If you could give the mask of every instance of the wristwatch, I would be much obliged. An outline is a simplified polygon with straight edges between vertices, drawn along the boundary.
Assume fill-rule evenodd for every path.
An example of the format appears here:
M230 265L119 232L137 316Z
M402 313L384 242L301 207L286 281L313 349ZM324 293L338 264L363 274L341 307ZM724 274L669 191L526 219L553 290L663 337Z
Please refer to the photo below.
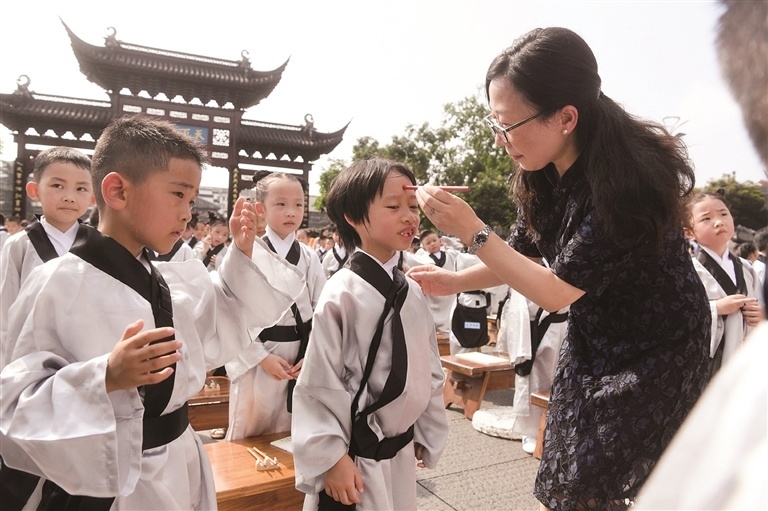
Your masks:
M474 254L487 243L488 240L492 231L490 226L486 224L483 229L474 235L472 245L467 248L467 253Z

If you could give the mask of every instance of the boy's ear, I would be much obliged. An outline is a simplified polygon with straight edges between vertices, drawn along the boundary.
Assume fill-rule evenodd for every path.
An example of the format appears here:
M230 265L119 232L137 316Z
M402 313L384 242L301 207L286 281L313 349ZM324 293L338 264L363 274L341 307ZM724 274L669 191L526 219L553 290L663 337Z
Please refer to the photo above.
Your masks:
M116 210L121 210L125 208L127 204L127 195L126 191L130 184L122 175L116 172L111 172L104 177L101 184L101 189L105 204L110 208Z
M38 188L38 183L30 181L26 185L25 189L28 197L35 201L39 201Z

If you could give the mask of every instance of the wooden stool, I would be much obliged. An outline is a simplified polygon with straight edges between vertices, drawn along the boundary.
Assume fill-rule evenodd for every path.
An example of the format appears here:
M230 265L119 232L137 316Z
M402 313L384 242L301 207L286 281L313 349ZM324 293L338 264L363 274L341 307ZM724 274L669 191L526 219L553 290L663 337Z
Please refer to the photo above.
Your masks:
M536 446L532 456L540 460L542 455L544 435L546 426L546 414L548 407L549 399L550 395L549 392L533 392L531 395L530 401L532 405L544 408L544 413L541 418L538 433Z
M514 388L514 369L508 358L504 358L476 352L441 357L442 366L447 370L446 381L444 387L444 399L445 407L455 404L463 408L465 417L471 419L474 414L480 407L486 391L491 390Z
M295 475L292 454L271 445L270 442L289 436L291 432L285 432L229 442L221 441L204 445L212 467L218 507L220 511L230 511L246 509L268 509L272 511L293 511L303 508L304 494L295 489ZM255 447L271 457L277 457L280 467L274 470L260 471L256 469L256 460L247 451L247 447Z
M196 431L228 427L228 420L230 381L228 377L224 376L209 376L206 380L206 385L201 391L188 401L189 407L189 419L192 426ZM219 386L215 388L209 388L210 381Z
M495 316L487 316L487 327L489 338L488 345L493 345L494 347L497 343L497 338L498 328L496 318Z

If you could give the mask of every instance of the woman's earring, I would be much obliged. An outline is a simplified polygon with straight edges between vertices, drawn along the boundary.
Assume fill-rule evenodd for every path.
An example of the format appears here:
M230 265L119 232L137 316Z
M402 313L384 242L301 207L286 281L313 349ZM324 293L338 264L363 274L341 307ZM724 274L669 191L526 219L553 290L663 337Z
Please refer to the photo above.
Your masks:
M568 132L568 130L566 129L562 131L563 135L566 135Z

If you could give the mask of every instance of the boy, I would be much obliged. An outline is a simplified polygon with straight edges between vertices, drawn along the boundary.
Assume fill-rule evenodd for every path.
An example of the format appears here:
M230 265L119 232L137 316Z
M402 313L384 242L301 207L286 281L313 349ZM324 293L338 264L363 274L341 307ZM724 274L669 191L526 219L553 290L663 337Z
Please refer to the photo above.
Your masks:
M376 159L357 163L338 174L325 200L328 213L337 226L342 243L351 253L349 264L325 284L313 317L313 327L304 363L294 391L292 434L297 489L308 494L303 509L326 509L328 505L358 505L357 510L393 510L416 509L416 466L434 468L447 439L447 425L442 394L444 376L439 357L434 328L428 318L429 308L419 287L396 268L401 251L405 251L418 230L419 214L414 192L402 188L416 183L412 172L401 163Z
M446 269L455 271L458 252L452 249L447 249L443 247L441 238L432 230L423 230L420 235L421 248L414 254L421 264L432 264ZM442 332L449 332L451 329L451 313L456 299L454 295L446 296L427 296L426 298L431 310L436 330Z
M329 278L345 265L348 259L349 255L340 239L337 227L334 225L328 228L331 236L326 242L326 253L321 261L326 278Z
M27 195L32 199L41 203L43 214L41 218L9 238L0 253L0 369L6 365L10 354L7 350L6 334L8 322L8 311L18 295L21 286L33 269L47 261L65 254L76 240L84 238L87 227L77 221L95 201L92 189L89 157L77 150L65 147L54 147L43 151L36 157L32 179L26 186Z
M69 253L41 266L27 281L10 313L9 338L15 341L11 363L0 373L3 396L0 412L2 459L10 466L42 477L39 484L23 496L3 477L0 481L4 506L13 498L29 508L62 509L72 506L119 509L214 509L216 502L211 470L200 439L188 424L186 401L203 387L206 370L218 367L238 353L249 328L271 326L289 307L303 287L301 276L274 256L253 235L253 207L238 199L230 223L236 241L217 272L209 274L198 260L175 263L149 263L147 250L167 254L185 228L199 188L204 154L201 148L167 122L144 117L126 117L114 120L100 136L93 158L93 182L100 215L99 230L89 229L85 242L74 245Z

